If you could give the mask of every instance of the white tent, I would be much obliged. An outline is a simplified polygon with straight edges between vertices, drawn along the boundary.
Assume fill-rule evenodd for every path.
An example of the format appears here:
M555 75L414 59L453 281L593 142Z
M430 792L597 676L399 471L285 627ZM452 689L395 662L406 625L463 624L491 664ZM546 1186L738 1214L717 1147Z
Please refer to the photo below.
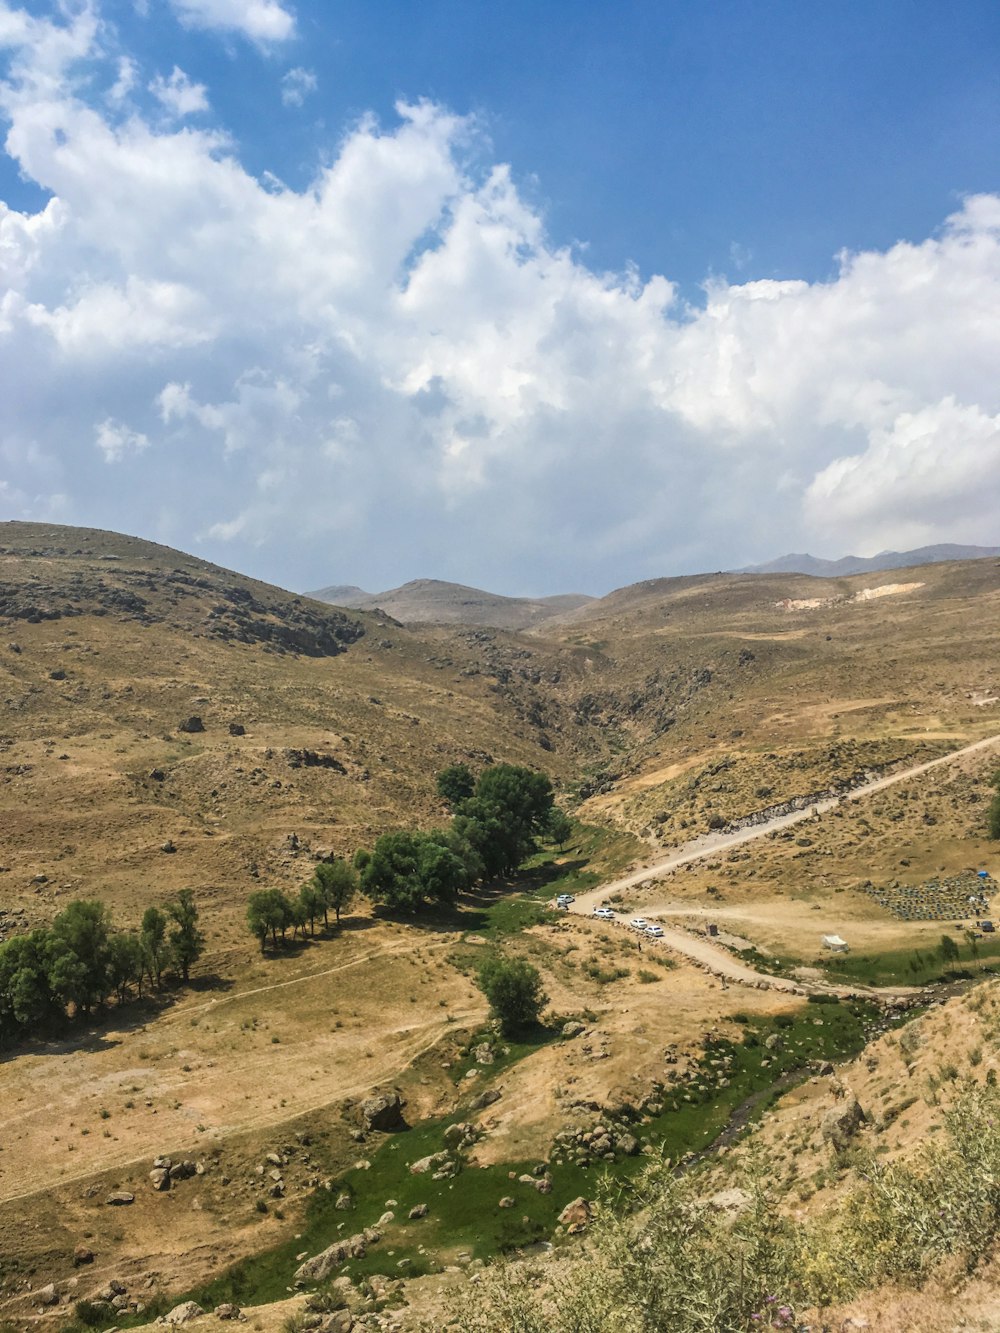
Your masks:
M838 935L832 934L822 936L821 942L823 947L835 952L846 952L849 948L847 942Z

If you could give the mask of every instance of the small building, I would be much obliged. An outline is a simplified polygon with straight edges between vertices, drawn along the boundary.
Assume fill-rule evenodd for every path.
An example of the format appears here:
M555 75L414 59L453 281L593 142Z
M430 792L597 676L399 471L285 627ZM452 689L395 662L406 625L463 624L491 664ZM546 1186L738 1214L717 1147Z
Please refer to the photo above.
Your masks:
M849 944L837 934L829 934L821 937L822 947L831 951L840 953L849 951Z

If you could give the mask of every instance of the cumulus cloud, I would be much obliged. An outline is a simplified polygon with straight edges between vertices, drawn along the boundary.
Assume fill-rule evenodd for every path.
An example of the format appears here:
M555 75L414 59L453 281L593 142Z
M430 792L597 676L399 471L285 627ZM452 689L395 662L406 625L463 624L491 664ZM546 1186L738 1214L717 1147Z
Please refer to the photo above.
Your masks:
M295 34L295 20L293 14L277 0L171 0L174 9L183 24L194 28L237 32L260 44L284 42Z
M192 83L186 74L175 65L169 77L158 75L149 83L149 90L154 96L174 117L179 118L209 110L209 104L206 87L202 84Z
M285 105L300 107L304 104L306 97L316 91L318 83L315 73L299 66L291 69L284 75L281 85L281 93L282 101Z
M123 424L109 418L98 425L95 437L95 444L102 453L107 463L115 463L121 461L127 454L140 452L149 447L149 439L143 434L132 430Z
M401 104L391 125L362 120L305 190L250 175L223 133L114 115L81 94L71 72L81 60L120 75L119 52L104 52L100 27L85 17L45 24L0 1L0 40L11 52L0 107L8 122L7 152L52 198L38 213L0 207L0 356L10 388L0 403L0 484L28 518L59 502L75 521L137 529L300 587L343 578L380 586L425 573L515 591L598 588L680 568L719 568L810 546L827 555L940 540L995 542L1000 484L1000 198L968 198L934 236L841 258L829 282L711 282L700 307L684 305L668 277L593 271L576 250L554 244L505 165L492 162L476 123L432 103ZM110 497L102 461L128 463Z

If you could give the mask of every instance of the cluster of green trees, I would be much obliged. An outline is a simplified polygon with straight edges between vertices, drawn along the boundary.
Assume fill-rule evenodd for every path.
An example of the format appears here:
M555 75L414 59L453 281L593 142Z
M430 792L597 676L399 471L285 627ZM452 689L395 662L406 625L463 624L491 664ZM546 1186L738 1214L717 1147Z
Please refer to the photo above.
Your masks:
M997 789L989 807L987 817L989 837L993 839L1000 839L1000 769L992 777L992 785Z
M446 828L427 832L400 830L380 836L371 852L361 851L355 858L363 894L393 910L415 911L426 901L449 903L480 879L512 873L536 848L536 838L545 835L560 843L568 837L571 826L566 816L554 807L552 785L547 776L519 766L504 764L489 766L476 777L466 764L455 764L437 775L438 792L451 808L452 820Z
M338 927L342 913L350 907L358 886L357 872L347 861L338 858L318 863L312 878L303 885L295 898L278 889L261 890L252 894L248 902L247 920L250 931L259 938L262 952L270 935L273 947L277 947L279 934L284 942L290 929L293 940L300 931L304 939L307 923L311 934L315 934L316 923L322 916L324 928L329 929L329 915L333 911Z
M152 906L145 910L138 930L115 930L107 906L98 900L79 900L68 905L48 926L12 938L0 946L0 1045L51 1030L65 1022L71 1013L86 1016L114 995L123 1004L133 989L140 998L144 982L159 987L166 971L173 970L187 983L190 969L203 952L204 938L198 926L198 911L192 890L185 889L163 909Z
M483 878L512 873L536 848L536 837L544 836L562 845L570 835L573 823L554 805L552 784L547 776L516 765L498 764L485 769L476 777L466 764L455 764L437 775L437 790L453 812L449 826L427 832L403 829L381 835L371 850L358 850L351 863L339 858L319 863L312 878L302 885L296 897L276 888L255 891L248 901L247 924L265 950L269 939L273 948L291 936L314 934L320 916L326 929L332 911L338 924L358 890L373 902L395 912L416 912L425 902L453 903L459 894Z

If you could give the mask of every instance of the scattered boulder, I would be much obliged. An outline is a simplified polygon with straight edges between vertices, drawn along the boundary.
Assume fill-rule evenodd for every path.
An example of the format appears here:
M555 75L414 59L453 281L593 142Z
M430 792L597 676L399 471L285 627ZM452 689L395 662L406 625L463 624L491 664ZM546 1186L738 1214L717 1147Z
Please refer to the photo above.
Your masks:
M867 1116L855 1097L827 1111L821 1123L821 1132L823 1139L839 1151L845 1149L853 1137L867 1121Z
M487 1089L477 1096L470 1104L472 1110L481 1110L493 1104L500 1099L501 1093L495 1089Z
M351 1333L355 1326L354 1318L350 1310L343 1309L331 1313L322 1325L323 1333Z
M442 1151L417 1160L411 1164L409 1169L412 1174L423 1174L436 1171L446 1166L451 1160L448 1152Z
M369 1244L377 1243L382 1234L372 1227L365 1231L336 1242L323 1251L302 1263L294 1274L297 1281L324 1281L331 1272L349 1259L360 1259L365 1257Z
M397 1091L379 1093L363 1101L360 1106L360 1113L366 1129L373 1130L390 1131L401 1127L403 1122L402 1117L403 1102Z
M456 1123L446 1127L443 1134L444 1143L449 1148L454 1149L465 1145L475 1138L475 1128L469 1123Z
M168 838L161 846L161 851L164 853L171 854L175 853L177 849L176 846L172 840Z
M34 1294L34 1299L40 1306L51 1306L59 1303L59 1295L53 1283L49 1283L39 1289Z
M631 1134L627 1133L618 1137L615 1143L615 1148L617 1152L625 1156L633 1156L638 1154L640 1150L640 1142Z
M351 1197L347 1192L339 1194L334 1205L336 1209L342 1211L350 1211L353 1207L353 1202Z
M196 715L192 715L178 725L178 730L183 733L194 734L203 732L205 729L202 718Z
M484 1065L489 1065L493 1064L495 1059L492 1047L489 1042L484 1042L474 1048L473 1057L477 1064Z
M558 1216L558 1222L567 1228L568 1234L577 1234L585 1230L591 1218L593 1210L592 1203L581 1196L565 1206Z
M135 1200L135 1194L127 1191L114 1191L107 1196L106 1203L109 1206L125 1206L133 1204Z
M164 1325L175 1326L183 1324L203 1315L205 1311L193 1301L186 1301L175 1307L166 1314L160 1317L157 1322Z
M242 1312L239 1306L231 1303L223 1303L215 1308L214 1312L217 1318L221 1320L236 1320L242 1318Z
M170 1173L169 1169L160 1167L154 1168L149 1172L149 1178L153 1189L157 1191L167 1191L170 1187Z
M582 1034L585 1030L585 1024L578 1021L569 1021L562 1026L561 1033L562 1038L572 1038Z
M503 1196L498 1203L498 1207L502 1209L509 1209L515 1207L515 1201L513 1197L509 1196Z
M169 1174L171 1181L187 1179L194 1176L197 1170L195 1162L190 1160L184 1160L170 1165Z
M428 1215L429 1207L426 1203L420 1203L411 1208L408 1215L411 1221L422 1218Z
M77 1267L92 1263L94 1259L94 1252L88 1247L81 1243L75 1247L73 1258L74 1267Z
M231 722L228 729L230 735L235 737L244 736L246 733L245 726L237 722Z
M160 782L164 782L166 775L163 769L157 768L153 768L148 775L151 781Z

